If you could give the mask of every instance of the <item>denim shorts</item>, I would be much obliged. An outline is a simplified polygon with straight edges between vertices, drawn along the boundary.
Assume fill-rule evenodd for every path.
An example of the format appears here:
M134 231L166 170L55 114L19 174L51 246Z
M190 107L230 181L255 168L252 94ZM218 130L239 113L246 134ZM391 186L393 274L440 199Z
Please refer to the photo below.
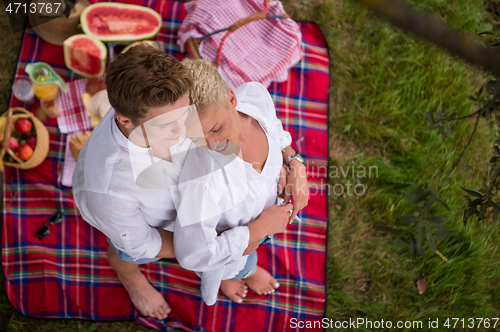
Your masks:
M118 249L113 245L109 238L107 238L107 241L113 248L117 257L125 261L136 264L144 264L153 262L157 261L161 259L161 257L147 258L140 258L135 261L132 257ZM257 255L254 251L248 258L245 266L243 270L239 272L235 278L241 275L245 276L247 273L249 277L256 271ZM261 245L262 244L266 243L271 240L272 236L267 236L260 240ZM233 280L238 280L243 278L235 279Z
M253 252L253 253L248 256L246 264L242 270L234 277L233 276L232 280L239 280L247 278L254 274L257 268L257 260L258 256L256 251ZM264 244L268 242L272 239L273 235L267 235L262 239L260 240L260 244Z
M115 252L117 257L127 262L135 264L144 264L153 262L157 261L161 259L161 257L147 258L140 258L136 260L135 260L130 256L116 248L112 243L109 238L107 238L107 242L112 246Z

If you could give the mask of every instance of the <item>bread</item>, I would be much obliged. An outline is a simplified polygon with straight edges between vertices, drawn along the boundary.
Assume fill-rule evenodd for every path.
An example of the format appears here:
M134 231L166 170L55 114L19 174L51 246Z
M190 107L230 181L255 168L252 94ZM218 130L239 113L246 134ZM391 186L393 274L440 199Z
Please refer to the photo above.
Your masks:
M92 96L98 92L106 89L105 81L101 79L101 80L94 78L89 78L86 85L86 91Z
M90 137L91 133L92 132L87 131L83 134L73 134L70 139L69 145L70 151L72 155L76 161L78 160L78 156L81 149L85 143L88 138Z

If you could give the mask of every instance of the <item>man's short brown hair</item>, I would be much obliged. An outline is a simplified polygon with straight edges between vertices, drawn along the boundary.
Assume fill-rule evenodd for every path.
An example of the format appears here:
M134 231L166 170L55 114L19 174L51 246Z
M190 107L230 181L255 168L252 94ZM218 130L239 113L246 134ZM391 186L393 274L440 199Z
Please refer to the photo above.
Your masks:
M128 118L136 125L140 119L145 117L150 108L160 107L174 103L191 89L193 82L188 72L176 58L153 47L145 45L138 45L121 54L112 62L107 70L106 85L109 101L116 112Z

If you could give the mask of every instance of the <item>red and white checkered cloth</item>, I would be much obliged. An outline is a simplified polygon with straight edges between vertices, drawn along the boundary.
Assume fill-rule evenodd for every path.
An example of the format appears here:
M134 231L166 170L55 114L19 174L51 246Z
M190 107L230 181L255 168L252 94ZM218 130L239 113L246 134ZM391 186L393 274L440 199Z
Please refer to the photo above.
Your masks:
M287 80L289 69L301 60L301 33L297 23L290 19L268 18L262 20L254 21L246 24L230 34L223 44L222 53L218 70L221 75L231 88L235 88L246 82L257 81L268 87L272 81L282 82ZM178 34L178 43L183 53L185 44L189 38L199 38L216 30L227 28L237 21L250 15L265 10L265 0L198 0L184 4L188 14L181 25ZM226 33L225 31L213 35L203 40L200 45L199 50L201 56L215 62L221 41ZM275 15L283 15L284 11L280 1L270 1L269 5L268 14Z
M86 130L92 130L92 125L91 120L87 113L81 97L82 94L87 92L86 87L87 79L79 79L66 83L69 90L65 93L60 93L55 101L59 114L57 118L58 125L60 132L69 134L67 137L65 151L65 159L61 179L61 184L68 187L72 187L72 177L76 164L76 162L71 153L69 148L69 144L72 134L82 133Z
M87 79L79 79L66 83L69 90L65 93L61 92L57 97L55 101L56 106L59 112L57 119L59 130L63 133L73 133L92 129L92 125L91 120L87 113L80 95L86 92L86 87Z
M67 187L72 187L72 178L77 161L74 158L71 152L69 147L69 143L71 138L74 134L81 134L85 133L82 130L81 132L77 132L72 134L68 134L66 141L65 152L64 164L61 178L60 180L61 184Z

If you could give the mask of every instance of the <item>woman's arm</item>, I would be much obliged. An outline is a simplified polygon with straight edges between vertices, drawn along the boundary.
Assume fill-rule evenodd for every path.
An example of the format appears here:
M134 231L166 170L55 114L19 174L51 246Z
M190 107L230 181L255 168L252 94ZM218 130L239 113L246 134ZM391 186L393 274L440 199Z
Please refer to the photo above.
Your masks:
M293 207L294 206L290 203L282 205L274 205L266 209L262 213L252 224L248 226L250 232L249 241L249 245L257 243L263 238L267 235L271 235L284 232L286 228L290 216L290 212Z
M221 182L220 186L212 185L206 186L198 181L185 183L180 186L180 203L177 210L174 233L174 248L176 257L181 266L189 270L203 272L219 268L240 259L248 245L249 237L249 229L245 226L234 227L218 234L217 227L224 212L232 208L223 197L227 196L227 189L223 179L216 182Z
M216 269L233 262L256 249L260 240L267 235L283 232L286 227L293 205L289 204L284 206L272 206L264 211L251 225L234 227L217 235L216 228L222 213L218 202L208 190L198 185L191 185L184 188L188 194L183 195L178 211L178 215L175 223L174 238L174 244L175 256L182 267L194 271L204 272Z
M293 195L293 212L290 218L290 223L294 220L298 212L306 206L307 206L309 198L309 192L307 180L306 168L304 164L295 159L291 160L289 165L287 161L289 156L296 154L296 153L289 145L282 150L283 161L288 167L291 172L287 175L286 184L284 188L284 202L288 203Z
M283 161L286 165L288 156L297 153L290 147L291 141L291 135L283 129L283 125L281 121L277 116L275 106L269 91L260 83L256 82L249 82L237 88L239 101L250 104L258 108L267 119L273 125L272 129L278 137L283 156ZM285 189L284 202L288 203L293 195L293 202L294 206L292 215L290 217L290 222L293 221L299 211L307 205L309 198L309 192L307 183L306 170L305 166L296 160L292 160L288 166L291 171L287 177Z
M164 229L156 227L156 229L160 235L162 241L160 250L156 257L167 258L175 258L175 255L173 241L173 233Z

